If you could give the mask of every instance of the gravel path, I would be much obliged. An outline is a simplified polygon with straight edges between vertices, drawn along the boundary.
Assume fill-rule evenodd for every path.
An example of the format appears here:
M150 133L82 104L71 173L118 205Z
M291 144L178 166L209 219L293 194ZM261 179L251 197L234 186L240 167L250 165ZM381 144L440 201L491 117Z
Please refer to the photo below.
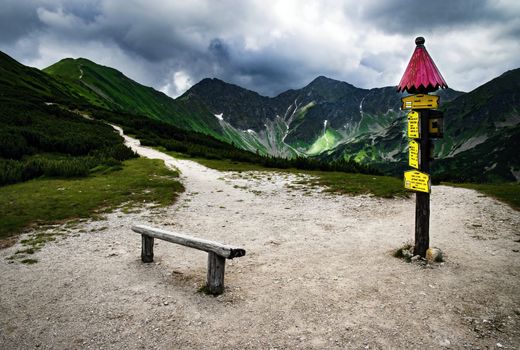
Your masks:
M67 233L63 238L48 244L34 256L39 262L31 266L5 260L20 248L19 244L0 251L0 349L242 349L437 349L443 347L457 349L520 348L520 219L518 213L507 206L471 190L439 186L432 189L431 245L439 247L445 252L447 262L434 266L406 263L391 256L392 251L413 237L414 199L384 199L331 195L295 186L298 176L285 174L252 172L222 173L186 160L176 160L161 153L138 145L138 141L127 138L127 142L143 156L162 159L181 170L186 190L175 205L164 209L146 209L133 213L113 212L103 220L83 222L74 226L61 225L48 229ZM226 292L217 298L196 292L204 283L206 271L206 253L156 240L154 264L142 264L140 260L140 236L130 230L130 225L141 223L245 247L248 255L226 262Z

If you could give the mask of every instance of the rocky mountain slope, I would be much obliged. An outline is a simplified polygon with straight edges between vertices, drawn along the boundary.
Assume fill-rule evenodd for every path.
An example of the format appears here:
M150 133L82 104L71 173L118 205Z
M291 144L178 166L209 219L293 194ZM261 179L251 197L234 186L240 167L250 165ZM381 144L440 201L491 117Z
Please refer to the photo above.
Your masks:
M265 153L289 156L295 154L310 156L316 156L333 150L342 144L354 142L363 135L371 137L388 127L402 115L399 110L401 96L391 87L371 89L361 89L347 83L320 76L302 89L287 91L273 98L261 96L256 93L216 79L205 79L186 92L181 98L185 100L196 99L204 104L221 122L223 129L239 138L255 139L256 143L250 145L263 144ZM452 90L441 93L443 99L448 101L463 93Z
M456 178L462 181L491 181L499 179L520 180L520 158L518 150L520 145L520 69L515 69L507 72L467 94L459 97L452 103L447 104L444 108L446 123L446 136L437 146L437 154L440 159L436 164L438 174L445 178Z
M261 96L256 93L216 79L205 79L186 92L181 98L185 100L196 99L198 103L202 103L218 118L226 136L240 147L273 155L289 157L296 155L315 157L325 160L350 159L375 165L386 172L396 174L407 167L406 113L400 110L400 100L404 95L396 93L393 87L361 89L347 83L319 76L303 89L290 90L272 98ZM445 137L435 142L435 157L439 160L435 172L438 178L470 181L517 180L520 164L519 157L511 153L514 148L520 118L518 111L520 105L518 95L520 80L520 69L510 71L467 94L450 89L438 91L445 116ZM495 146L501 143L507 144L507 149Z
M144 114L185 129L209 134L243 149L266 155L291 158L296 156L315 157L327 161L345 159L375 165L385 172L396 174L406 167L407 148L405 112L400 111L400 99L403 95L396 93L394 87L362 89L347 83L320 76L301 89L289 90L274 97L261 96L257 93L217 79L204 79L175 100L151 88L140 85L112 68L104 67L84 59L65 59L46 69L46 72L58 78L72 90L94 104L105 107ZM450 89L439 91L441 107L445 114L445 138L435 141L435 156L438 160L434 170L439 178L457 180L487 181L492 180L517 180L520 169L519 157L511 153L518 133L520 68L505 73L471 92L463 93ZM505 149L495 145L508 144Z

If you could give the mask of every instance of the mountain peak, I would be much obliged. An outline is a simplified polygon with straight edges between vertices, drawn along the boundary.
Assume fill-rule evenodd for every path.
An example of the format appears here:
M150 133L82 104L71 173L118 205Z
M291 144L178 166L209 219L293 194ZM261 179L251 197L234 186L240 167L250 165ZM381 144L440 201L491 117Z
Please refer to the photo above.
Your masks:
M326 76L321 75L317 77L309 84L318 83L323 83L327 82L331 83L333 82L335 83L340 81L330 78L326 77Z
M63 64L87 64L98 65L98 64L92 61L85 58L80 57L78 58L67 57L60 60L54 64L52 65Z
M217 78L204 78L196 84L194 86L198 85L207 86L215 85L216 86L234 86L239 87L235 85L230 83L229 83Z
M344 88L351 89L357 89L355 86L346 82L330 78L320 75L308 84L305 88L316 88L321 89L326 88L328 89L335 88L346 89Z
M81 67L89 67L95 70L101 70L105 72L115 72L123 77L123 73L111 67L105 66L102 65L83 57L76 58L72 58L68 57L61 60L48 67L43 69L43 71L52 74L71 77L76 77Z
M334 101L340 99L357 91L365 91L346 82L333 79L323 76L319 76L302 89L308 96L318 100L324 99Z
M244 97L246 96L250 98L254 95L254 98L265 98L256 92L231 83L226 82L217 78L204 78L184 93L183 95L196 94L208 94L225 95L236 94Z

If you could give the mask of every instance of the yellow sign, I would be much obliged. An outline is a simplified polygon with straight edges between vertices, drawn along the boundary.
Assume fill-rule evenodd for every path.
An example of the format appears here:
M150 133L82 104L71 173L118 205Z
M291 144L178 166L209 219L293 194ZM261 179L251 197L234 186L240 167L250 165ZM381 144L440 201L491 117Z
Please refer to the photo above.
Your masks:
M416 191L430 193L430 177L428 174L414 170L412 171L408 171L404 173L404 188Z
M420 124L420 120L419 113L415 111L411 111L407 116L408 122L408 134L407 132L408 137L413 139L420 138L420 130L419 126Z
M414 168L419 169L419 143L413 140L409 140L409 165Z
M420 94L416 94L418 95L413 95L405 97L401 99L402 103L402 109L434 109L438 108L438 104L439 96L434 95Z

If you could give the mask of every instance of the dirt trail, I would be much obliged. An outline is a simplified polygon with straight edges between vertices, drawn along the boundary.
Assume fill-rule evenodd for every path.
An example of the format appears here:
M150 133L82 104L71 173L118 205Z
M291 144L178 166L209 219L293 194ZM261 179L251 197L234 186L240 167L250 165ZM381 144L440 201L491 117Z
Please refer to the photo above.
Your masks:
M289 187L298 179L295 175L250 172L222 173L186 160L177 160L161 153L138 145L138 141L126 137L127 142L143 156L162 159L181 170L186 190L175 206L126 214L118 212L107 215L106 220L85 222L73 227L55 227L68 232L68 237L47 245L35 255L39 262L33 265L10 263L5 259L19 249L19 245L0 251L0 348L5 349L156 349L276 349L363 349L520 348L520 219L518 213L505 205L470 190L435 185L432 191L431 245L440 247L446 254L445 264L429 267L406 263L392 257L390 252L413 237L414 200L340 196ZM155 264L141 264L140 259L140 236L130 230L130 226L137 223L152 225L245 247L248 255L226 263L226 293L216 298L196 292L205 280L207 254L156 240Z

